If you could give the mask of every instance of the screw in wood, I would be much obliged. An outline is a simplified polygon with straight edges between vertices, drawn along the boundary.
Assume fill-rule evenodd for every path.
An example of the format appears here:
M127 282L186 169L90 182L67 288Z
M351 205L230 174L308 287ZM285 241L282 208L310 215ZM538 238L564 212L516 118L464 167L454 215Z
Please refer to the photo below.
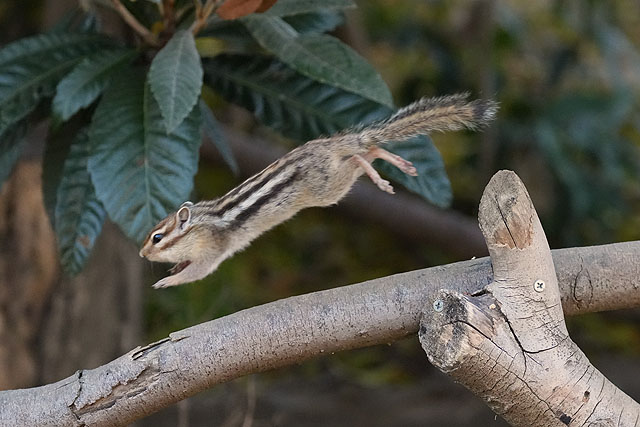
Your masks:
M433 307L436 312L440 312L443 310L444 304L442 300L438 299L434 301L433 306Z
M544 291L545 287L545 283L543 280L537 279L534 284L534 288L536 292L540 292Z

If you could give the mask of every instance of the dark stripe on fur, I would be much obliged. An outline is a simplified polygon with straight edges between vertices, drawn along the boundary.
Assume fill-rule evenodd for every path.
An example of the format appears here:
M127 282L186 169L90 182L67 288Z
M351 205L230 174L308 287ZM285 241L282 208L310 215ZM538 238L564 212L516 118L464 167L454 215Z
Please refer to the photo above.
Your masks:
M248 179L242 184L223 196L218 200L216 205L208 215L222 216L227 211L232 209L251 196L256 191L257 191L278 175L287 169L290 164L299 162L310 154L304 152L302 155L294 156L288 156L282 164L277 166L273 163L274 169L266 175L262 175L270 166L261 172ZM239 192L246 187L247 191L233 199Z
M275 197L276 197L280 194L298 178L299 173L299 167L293 172L290 177L274 186L270 191L259 198L249 207L238 214L233 221L232 226L234 227L238 227L249 218L256 213L265 205Z

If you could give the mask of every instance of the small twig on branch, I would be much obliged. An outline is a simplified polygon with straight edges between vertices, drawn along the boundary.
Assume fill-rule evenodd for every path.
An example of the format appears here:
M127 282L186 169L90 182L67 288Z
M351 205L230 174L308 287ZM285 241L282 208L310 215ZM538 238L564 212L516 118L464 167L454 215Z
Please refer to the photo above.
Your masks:
M204 6L200 8L196 4L196 12L195 19L190 29L194 36L205 26L209 17L218 7L222 2L222 0L207 0ZM199 4L201 2L198 0L194 1Z
M193 0L195 12L194 13L195 19L199 19L202 15L202 5L201 0Z
M141 36L144 41L148 44L152 46L158 46L159 44L158 40L152 32L138 21L120 1L121 0L111 0L114 7L123 19L137 34Z
M175 0L163 0L163 5L164 31L170 34L173 34L175 30Z

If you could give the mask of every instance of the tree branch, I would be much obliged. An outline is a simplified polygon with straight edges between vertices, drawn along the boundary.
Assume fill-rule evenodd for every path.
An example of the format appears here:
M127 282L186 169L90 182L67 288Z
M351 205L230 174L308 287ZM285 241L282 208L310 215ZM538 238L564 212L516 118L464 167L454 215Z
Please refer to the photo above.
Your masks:
M222 2L222 0L207 0L204 6L200 7L196 6L196 15L193 23L190 29L194 36L205 26L209 17L218 7ZM198 2L199 4L199 0L195 0Z
M135 32L139 34L146 43L152 46L158 46L159 44L157 39L153 33L138 21L120 1L121 0L111 0L114 7L118 13L122 18Z
M482 293L468 296L456 291L441 290L432 304L425 309L419 333L421 343L431 362L480 397L497 413L513 426L602 425L634 425L640 416L640 405L620 390L592 365L584 354L570 338L565 324L554 264L543 229L526 189L514 172L502 171L495 174L486 188L480 204L479 219L490 253L494 274L493 280Z
M173 333L166 339L134 350L107 364L95 369L82 371L59 382L35 388L0 392L0 425L125 425L217 384L245 375L298 363L326 353L390 342L417 332L422 309L432 303L439 289L447 288L467 295L482 289L492 280L492 269L488 257L405 273L357 284L289 298L245 310ZM601 246L558 250L553 252L565 312L575 314L602 310L640 306L640 266L636 261L640 256L640 241Z

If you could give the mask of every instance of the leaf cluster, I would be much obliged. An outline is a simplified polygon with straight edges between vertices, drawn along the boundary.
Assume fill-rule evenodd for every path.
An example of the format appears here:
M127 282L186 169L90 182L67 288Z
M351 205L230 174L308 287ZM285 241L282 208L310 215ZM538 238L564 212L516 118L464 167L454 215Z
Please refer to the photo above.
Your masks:
M198 165L198 154L203 134L212 140L232 169L238 169L217 119L201 94L209 89L226 100L250 110L259 121L301 142L387 116L395 110L389 89L375 69L351 48L327 33L342 22L342 11L355 6L350 0L333 0L322 2L288 0L164 1L112 1L112 6L139 37L126 46L101 32L95 12L69 15L53 31L16 41L0 49L0 181L6 179L21 152L26 128L33 122L47 118L50 130L43 162L43 189L45 203L57 236L62 264L71 275L81 270L107 216L132 239L139 242L154 224L189 197ZM446 205L450 198L449 183L440 157L427 136L392 146L391 150L414 162L421 176L414 180L382 164L382 171L435 204Z

